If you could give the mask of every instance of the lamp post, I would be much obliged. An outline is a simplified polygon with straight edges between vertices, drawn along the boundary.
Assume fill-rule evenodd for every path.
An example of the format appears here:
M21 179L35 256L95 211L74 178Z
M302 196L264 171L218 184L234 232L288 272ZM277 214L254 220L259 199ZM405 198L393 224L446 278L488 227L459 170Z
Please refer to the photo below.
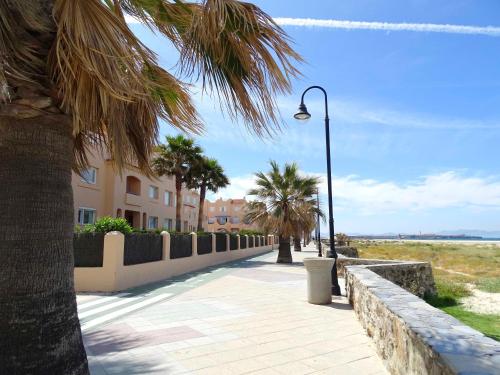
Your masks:
M341 295L340 287L338 283L336 264L337 254L335 248L333 211L331 166L330 145L330 132L329 125L328 106L327 93L321 86L309 86L302 94L298 112L294 116L295 119L302 120L308 120L311 116L304 102L304 97L307 92L312 89L318 89L322 91L324 95L325 111L325 128L326 148L327 170L328 195L329 217L329 227L330 249L328 256L336 260L332 269L332 295Z

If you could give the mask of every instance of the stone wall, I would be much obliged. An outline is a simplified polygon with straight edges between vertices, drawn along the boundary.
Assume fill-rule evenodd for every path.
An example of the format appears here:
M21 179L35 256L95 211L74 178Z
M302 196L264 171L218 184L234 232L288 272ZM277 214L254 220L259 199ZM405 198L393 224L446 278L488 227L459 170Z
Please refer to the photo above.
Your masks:
M390 261L388 260L353 258L337 258L337 271L339 275L345 275L346 267L351 266L359 266L369 269L377 274L410 292L420 297L435 294L435 285L433 277L431 265L426 262Z
M422 263L397 262L388 264L372 265L344 265L347 296L364 328L373 339L379 354L392 374L426 375L479 374L499 374L500 364L500 344L477 331L463 324L454 318L431 306L421 299L395 284L398 282L406 285L410 285L420 279L414 274L427 273L427 269ZM420 288L416 288L419 294L426 288L423 282ZM393 283L383 277L391 278ZM433 277L427 274L420 282L426 277Z
M357 258L359 257L358 253L357 248L350 246L336 246L335 249L337 253L345 256L351 258Z

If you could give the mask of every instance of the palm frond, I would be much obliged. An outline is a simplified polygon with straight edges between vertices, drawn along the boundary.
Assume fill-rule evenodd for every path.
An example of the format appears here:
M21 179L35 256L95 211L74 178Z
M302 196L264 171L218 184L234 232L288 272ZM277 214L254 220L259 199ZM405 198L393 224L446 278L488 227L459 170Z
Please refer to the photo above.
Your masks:
M291 47L289 37L267 14L253 4L230 0L206 0L202 3L187 3L183 1L170 2L163 0L123 0L121 3L126 12L146 23L150 28L158 30L170 39L177 47L181 54L179 66L180 72L196 79L201 79L204 91L215 92L219 99L222 108L226 109L232 118L242 118L245 124L259 135L269 134L273 131L268 125L273 124L279 127L280 122L275 98L277 94L290 92L290 78L300 74L293 64L303 60Z
M36 39L36 35L42 33L46 32L55 26L50 24L49 17L44 17L47 10L43 8L41 2L35 1L28 2L21 0L2 0L0 3L0 101L6 101L9 97L9 86L13 83L19 84L25 81L34 86L39 78L45 75L45 62L41 56L40 44Z
M90 143L111 150L114 162L120 167L127 163L135 164L146 173L150 173L150 153L156 143L158 132L158 118L164 119L175 127L185 131L200 132L201 126L186 87L171 75L157 65L155 54L139 41L129 29L122 14L106 6L99 0L56 0L54 7L54 17L58 27L56 39L49 58L49 69L64 111L72 114L77 165L86 165L86 149Z

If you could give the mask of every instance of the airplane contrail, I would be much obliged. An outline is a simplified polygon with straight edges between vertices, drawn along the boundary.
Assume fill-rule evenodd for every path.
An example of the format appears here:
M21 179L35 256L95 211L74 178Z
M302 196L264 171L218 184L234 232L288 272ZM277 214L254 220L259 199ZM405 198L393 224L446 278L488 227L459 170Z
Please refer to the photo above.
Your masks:
M436 33L464 34L473 35L483 35L495 37L500 36L500 27L492 26L477 26L461 25L443 24L421 23L400 23L378 22L356 21L328 19L296 18L286 18L279 17L274 18L275 22L281 26L317 27L324 28L342 29L349 30L370 30L393 31L431 32Z

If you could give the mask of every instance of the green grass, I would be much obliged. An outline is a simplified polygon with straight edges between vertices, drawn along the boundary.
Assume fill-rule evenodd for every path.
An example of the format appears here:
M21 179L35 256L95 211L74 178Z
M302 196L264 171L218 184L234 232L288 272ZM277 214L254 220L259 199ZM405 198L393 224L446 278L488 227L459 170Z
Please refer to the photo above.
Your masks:
M494 293L500 293L500 278L482 278L484 279L479 279L476 283L476 287L480 290L485 292Z
M464 285L459 283L438 281L436 282L437 294L438 295L426 298L426 301L433 306L440 309L469 326L500 342L500 316L491 314L480 314L466 310L459 304L459 299L470 295L470 291Z
M428 303L453 316L465 324L500 342L500 315L481 314L465 310L459 300L472 294L466 284L473 284L480 290L492 293L500 293L500 246L488 244L432 243L406 242L363 242L354 243L358 250L361 258L415 260L430 262L433 267L433 272L436 283L437 295L425 299Z

